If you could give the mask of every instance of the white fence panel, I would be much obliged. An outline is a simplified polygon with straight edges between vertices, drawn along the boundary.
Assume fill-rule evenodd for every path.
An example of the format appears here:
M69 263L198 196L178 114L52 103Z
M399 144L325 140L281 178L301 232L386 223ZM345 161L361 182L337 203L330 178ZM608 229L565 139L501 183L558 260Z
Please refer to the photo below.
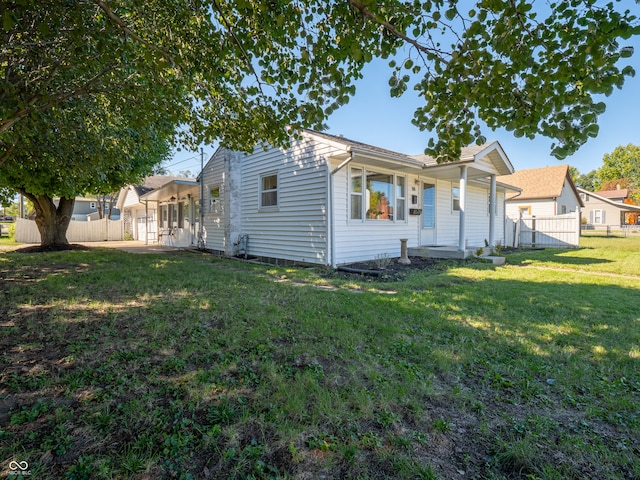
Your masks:
M113 241L123 240L123 224L122 220L113 220L104 219L95 221L71 221L67 233L67 241L72 242ZM16 241L23 243L40 243L41 237L34 220L17 219L16 228Z
M504 246L514 247L518 247L515 241L516 235L516 221L510 218L506 217L505 219L504 238Z
M522 216L520 220L520 234L518 240L519 246L532 247L563 248L579 247L580 235L580 216L579 211L567 214L554 216Z
M16 226L15 241L22 243L40 243L40 235L36 225L34 221L24 219L20 218L16 218Z

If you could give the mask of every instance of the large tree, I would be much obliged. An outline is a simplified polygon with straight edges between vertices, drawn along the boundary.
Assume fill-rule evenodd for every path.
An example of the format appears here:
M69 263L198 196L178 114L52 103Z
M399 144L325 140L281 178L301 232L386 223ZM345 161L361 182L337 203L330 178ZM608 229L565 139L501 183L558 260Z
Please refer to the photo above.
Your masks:
M614 189L617 185L629 189L631 198L636 202L640 202L640 146L629 144L625 146L618 146L610 153L603 155L603 165L597 170L597 175L601 183L601 188L606 189Z
M218 139L228 147L247 149L260 142L284 143L290 132L285 126L322 128L324 120L355 92L354 81L360 77L363 65L375 57L390 58L390 95L400 95L412 86L425 100L415 111L414 124L435 134L426 151L444 160L456 157L464 144L484 142L480 119L491 128L505 127L518 136L544 135L556 139L551 153L562 159L598 133L597 121L605 106L598 98L622 86L625 78L636 72L620 60L632 56L633 49L620 43L640 32L637 18L617 3L577 0L552 2L542 6L532 0L483 0L474 3L452 0L409 1L389 0L294 1L288 0L149 0L145 2L96 0L5 0L1 5L0 86L0 169L15 169L27 158L36 159L35 138L56 126L60 132L71 129L81 139L83 122L63 124L59 112L83 111L83 103L102 97L111 108L129 109L127 128L144 132L154 128L148 117L161 112L165 123L179 128L181 140L196 143ZM61 165L40 161L37 167L70 183L79 182L77 174Z
M12 151L11 157L6 159L0 170L0 183L24 195L33 204L36 214L36 221L43 246L67 245L66 233L71 217L76 196L89 193L102 194L119 189L123 184L136 181L149 174L155 164L165 159L171 149L168 140L173 130L173 126L160 119L148 119L144 126L134 118L135 112L118 105L112 105L105 96L96 95L92 97L76 98L54 108L29 116L13 127L13 133L19 135L20 141L10 147Z

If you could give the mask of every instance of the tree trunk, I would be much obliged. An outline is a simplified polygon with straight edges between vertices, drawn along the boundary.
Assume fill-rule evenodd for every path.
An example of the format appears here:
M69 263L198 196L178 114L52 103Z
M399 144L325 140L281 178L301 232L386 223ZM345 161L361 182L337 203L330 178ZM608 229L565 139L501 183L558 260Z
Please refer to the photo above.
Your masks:
M66 234L71 218L74 206L75 199L60 198L57 208L51 197L44 195L36 196L25 192L21 192L32 201L36 212L35 221L41 236L41 246L45 247L54 246L65 246L69 244Z

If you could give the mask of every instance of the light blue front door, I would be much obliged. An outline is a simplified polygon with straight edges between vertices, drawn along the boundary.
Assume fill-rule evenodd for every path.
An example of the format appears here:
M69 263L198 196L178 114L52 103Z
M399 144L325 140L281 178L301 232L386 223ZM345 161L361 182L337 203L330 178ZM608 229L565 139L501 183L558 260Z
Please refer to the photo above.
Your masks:
M423 182L422 202L422 206L421 245L436 245L436 185L432 183Z

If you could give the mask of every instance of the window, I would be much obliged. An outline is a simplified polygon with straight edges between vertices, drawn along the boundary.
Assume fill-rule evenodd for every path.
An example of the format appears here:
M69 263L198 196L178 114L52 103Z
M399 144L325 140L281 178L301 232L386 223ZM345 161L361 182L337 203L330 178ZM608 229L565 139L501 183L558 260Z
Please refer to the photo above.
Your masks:
M593 224L604 224L605 222L605 211L598 209L594 210L593 210L592 214Z
M424 183L423 186L423 228L435 228L435 193L436 189L434 184Z
M350 219L362 220L362 185L363 171L359 168L351 168L350 185Z
M184 204L185 203L181 202L176 205L177 209L177 227L180 228L184 228Z
M169 227L177 226L178 220L178 204L170 204L169 207Z
M220 186L210 188L209 203L209 212L214 213L220 213Z
M566 205L562 205L561 208L561 214L565 214L567 213L567 209Z
M393 220L393 175L380 173L371 171L366 171L366 218L370 219L385 220Z
M406 198L407 184L406 177L369 170L353 166L350 170L349 187L349 219L354 220L360 220L364 219L371 220L406 221Z
M274 207L278 205L278 198L277 193L278 179L277 174L271 174L269 175L261 176L260 185L260 207Z
M406 218L405 214L406 208L406 189L405 185L406 181L405 177L396 177L396 210L395 212L396 220L404 221Z
M452 210L455 211L459 211L460 209L460 189L458 186L454 186L453 188L452 186Z
M167 228L169 227L168 218L168 207L167 205L163 205L161 206L162 226L163 228Z
M532 214L531 213L531 207L529 206L521 206L518 208L519 214L519 216L528 215Z

